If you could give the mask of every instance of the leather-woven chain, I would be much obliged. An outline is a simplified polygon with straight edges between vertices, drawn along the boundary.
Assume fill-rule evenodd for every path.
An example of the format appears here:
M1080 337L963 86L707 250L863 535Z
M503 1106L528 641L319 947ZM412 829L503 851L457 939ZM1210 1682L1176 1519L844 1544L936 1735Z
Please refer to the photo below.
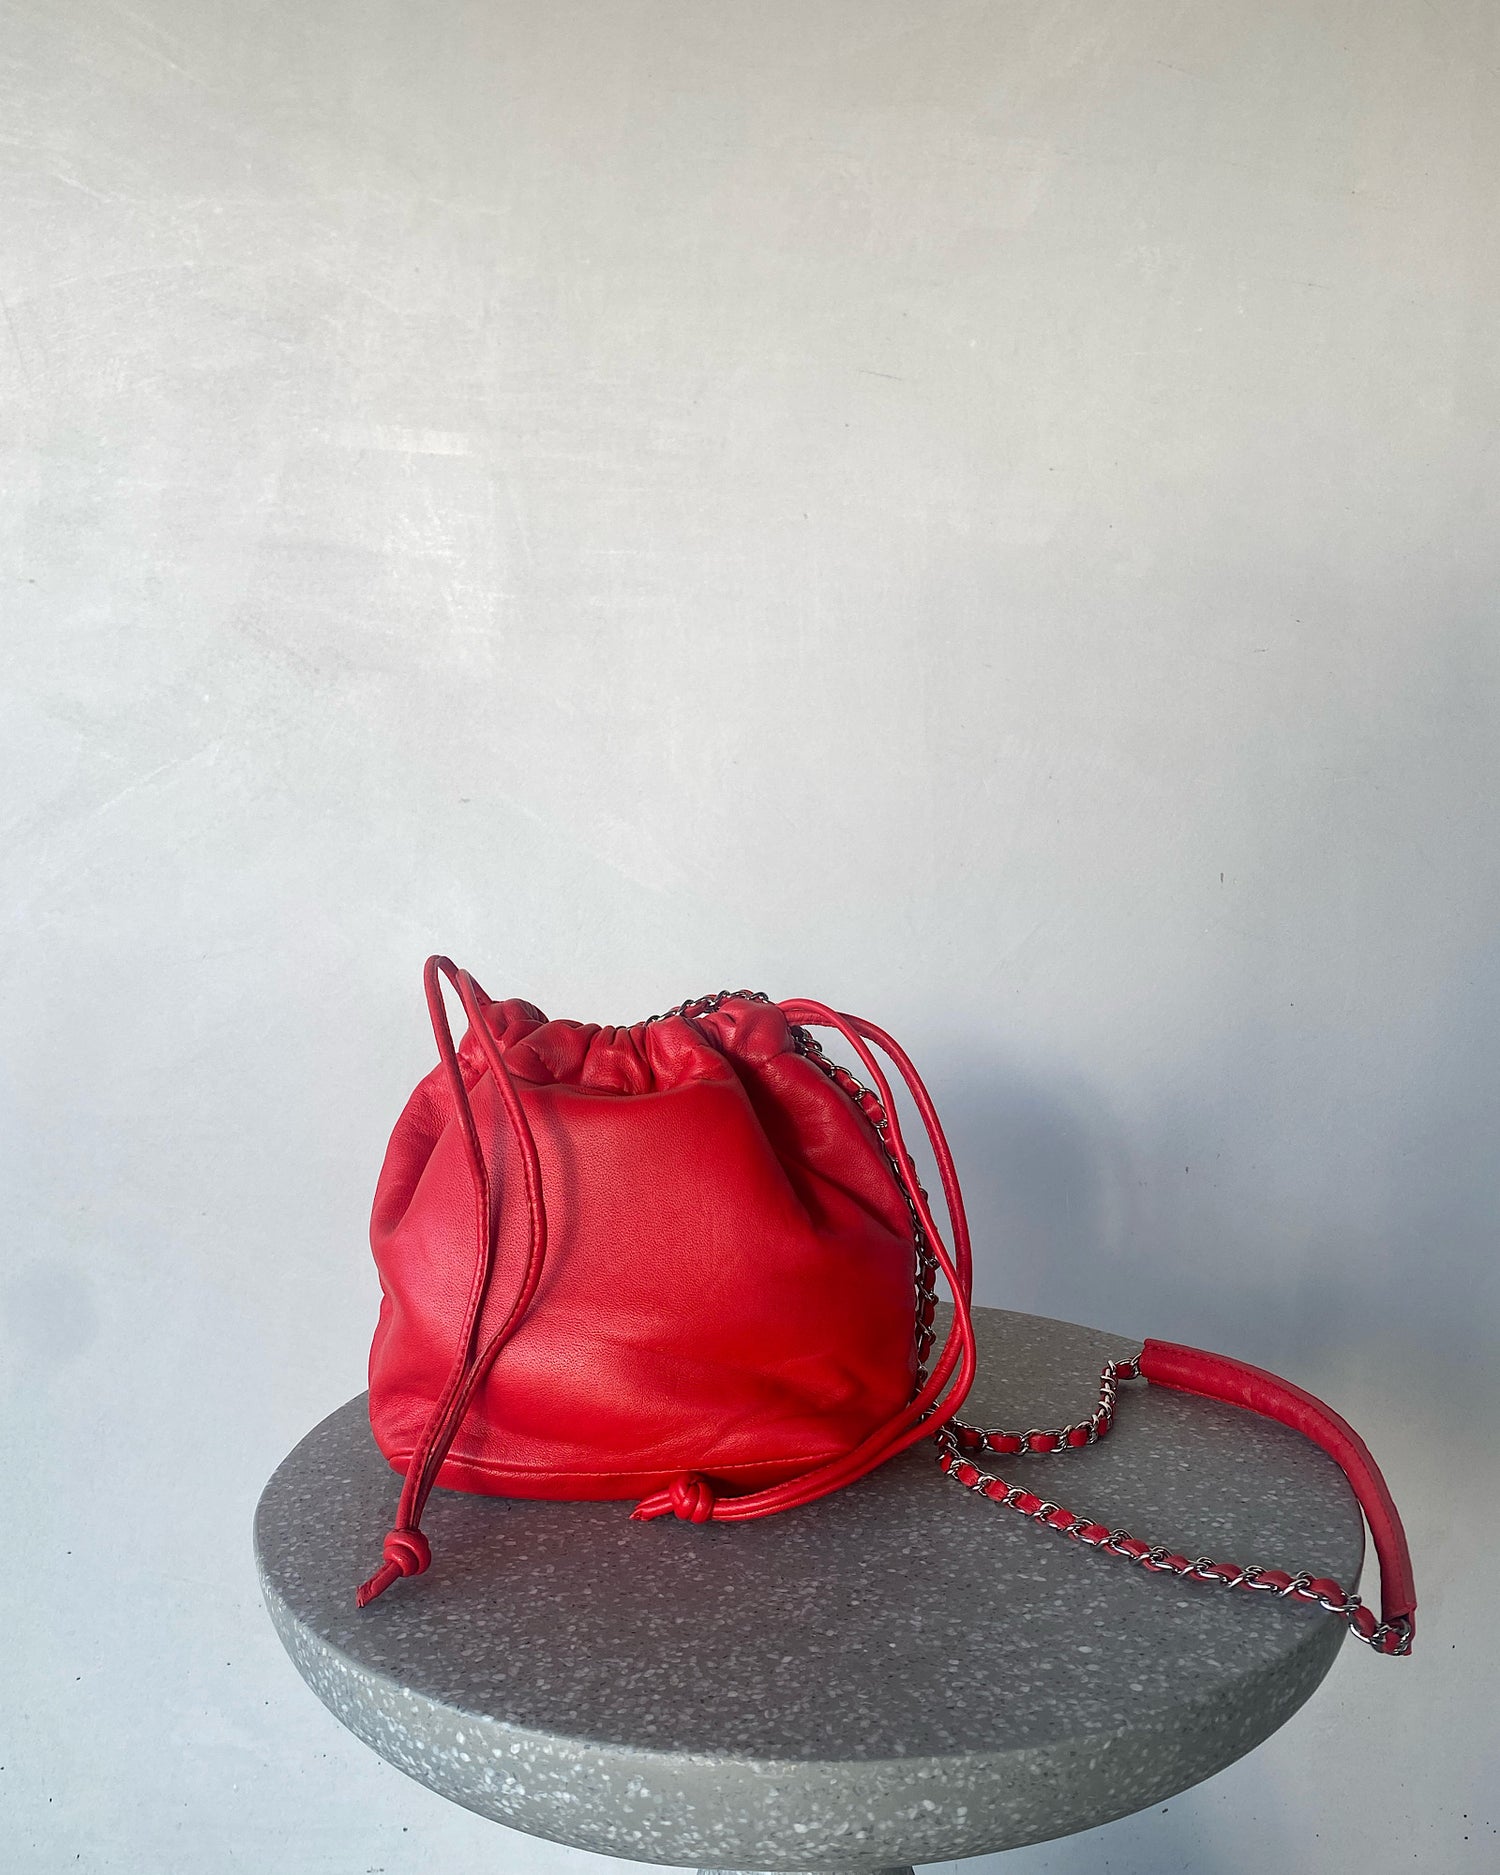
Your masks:
M941 1470L969 1491L1015 1511L1093 1549L1119 1556L1148 1570L1226 1588L1241 1588L1314 1604L1345 1621L1356 1638L1381 1654L1402 1656L1410 1654L1414 1627L1408 1615L1383 1623L1363 1601L1332 1578L1182 1555L1081 1516L978 1467L969 1453L1040 1456L1089 1447L1107 1436L1114 1422L1120 1381L1140 1379L1139 1356L1103 1363L1097 1405L1086 1419L1051 1430L1032 1428L1019 1432L977 1428L951 1416L933 1429ZM917 1377L914 1395L922 1389L935 1336L937 1262L928 1246L916 1209L905 1189L890 1142L885 1111L877 1095L829 1057L806 1027L788 1024L795 1048L860 1107L877 1133L911 1217L915 1250ZM687 1001L647 1022L678 1016L693 1018L711 1013L727 1000L773 1001L764 991L721 991Z
M893 1177L906 1202L913 1235L916 1302L916 1342L917 1364L912 1399L922 1391L928 1376L927 1364L935 1339L937 1261L930 1249L915 1205L905 1188L889 1137L889 1128L883 1105L874 1091L864 1086L850 1071L831 1060L807 1028L788 1024L796 1049L858 1105L877 1133Z
M1002 1504L1089 1547L1123 1557L1148 1570L1225 1587L1274 1593L1284 1598L1314 1603L1345 1621L1356 1638L1382 1654L1402 1656L1411 1652L1413 1629L1407 1615L1383 1624L1363 1601L1331 1578L1185 1556L1083 1517L978 1467L967 1454L977 1451L1040 1456L1091 1445L1106 1436L1113 1424L1119 1381L1139 1378L1138 1357L1103 1364L1098 1404L1087 1420L1050 1431L1005 1432L977 1429L952 1418L935 1430L941 1469L963 1487L997 1504Z

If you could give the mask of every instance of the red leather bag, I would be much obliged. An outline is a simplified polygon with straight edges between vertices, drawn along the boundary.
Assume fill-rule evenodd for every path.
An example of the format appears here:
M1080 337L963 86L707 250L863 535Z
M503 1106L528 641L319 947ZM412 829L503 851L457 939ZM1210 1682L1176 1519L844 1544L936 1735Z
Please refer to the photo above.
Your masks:
M634 1516L736 1521L797 1507L855 1480L922 1437L936 1438L942 1467L960 1483L1082 1542L1163 1573L1319 1601L1382 1653L1410 1652L1415 1604L1404 1534L1384 1482L1360 1440L1331 1409L1271 1374L1195 1350L1149 1341L1135 1361L1106 1363L1091 1416L1054 1432L979 1430L954 1418L974 1376L970 1243L958 1178L931 1099L904 1051L875 1025L815 1002L724 991L623 1029L548 1019L526 1001L494 1001L446 958L431 958L424 978L440 1063L415 1089L395 1127L378 1182L370 1232L383 1295L369 1363L371 1425L381 1452L405 1479L382 1567L357 1591L360 1607L431 1561L419 1518L433 1487L556 1499L637 1498ZM1076 1516L983 1470L985 1454L1066 1451L1108 1435L1121 1381L1141 1378L1230 1400L1294 1425L1340 1460L1366 1512L1381 1564L1382 1620L1330 1580L1183 1557ZM952 1232L950 1251L918 1180L876 1046L896 1065L931 1140ZM869 1077L863 1082L824 1054L811 1028L836 1030ZM456 1047L444 1008L443 978L456 988L470 1026ZM950 1330L935 1347L938 1274L954 1301Z

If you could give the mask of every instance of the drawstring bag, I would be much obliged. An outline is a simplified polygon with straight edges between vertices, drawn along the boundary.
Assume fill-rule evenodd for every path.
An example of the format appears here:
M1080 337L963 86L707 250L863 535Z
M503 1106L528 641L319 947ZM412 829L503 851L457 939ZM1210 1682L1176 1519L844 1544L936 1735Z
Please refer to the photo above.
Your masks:
M416 1087L395 1127L378 1181L370 1233L383 1295L369 1361L370 1422L381 1453L405 1477L382 1565L356 1592L359 1607L431 1562L420 1519L432 1488L559 1500L637 1499L632 1517L734 1522L797 1508L855 1481L923 1437L936 1440L941 1468L961 1485L1083 1544L1171 1576L1319 1603L1382 1654L1410 1653L1416 1597L1401 1519L1373 1459L1350 1426L1316 1398L1260 1369L1190 1348L1148 1340L1134 1359L1106 1362L1091 1415L1054 1431L978 1429L955 1418L975 1375L970 1242L956 1171L931 1099L903 1049L873 1024L806 999L776 1003L756 991L718 992L623 1029L551 1019L526 1001L489 999L470 974L435 956L424 979L440 1064ZM1297 1428L1340 1463L1368 1519L1381 1569L1382 1618L1331 1579L1184 1556L1079 1516L988 1470L992 1457L1080 1450L1109 1434L1121 1383L1138 1379L1238 1404ZM876 1047L896 1066L928 1133L952 1230L948 1248L918 1179ZM862 1065L864 1082L826 1056L812 1029L835 1031ZM457 990L469 1027L456 1047L444 1003L443 979ZM952 1297L951 1324L937 1346L937 1277Z

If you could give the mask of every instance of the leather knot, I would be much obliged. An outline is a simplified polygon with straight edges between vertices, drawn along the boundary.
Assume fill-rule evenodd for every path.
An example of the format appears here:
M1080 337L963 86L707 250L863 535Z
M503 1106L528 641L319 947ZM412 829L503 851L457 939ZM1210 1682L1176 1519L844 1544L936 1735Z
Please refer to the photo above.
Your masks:
M715 1492L705 1479L695 1473L685 1473L674 1479L667 1491L671 1507L678 1519L699 1523L710 1520L717 1500Z
M431 1560L430 1547L423 1533L417 1529L394 1529L386 1535L383 1546L383 1558L398 1569L403 1577L420 1574L429 1568Z

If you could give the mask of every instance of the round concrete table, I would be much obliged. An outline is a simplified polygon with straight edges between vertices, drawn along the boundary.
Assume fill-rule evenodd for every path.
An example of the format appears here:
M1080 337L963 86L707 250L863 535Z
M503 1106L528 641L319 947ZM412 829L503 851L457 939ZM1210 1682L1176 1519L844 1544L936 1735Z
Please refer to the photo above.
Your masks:
M374 1448L362 1395L331 1415L299 1444L267 1484L254 1522L257 1557L270 1615L299 1672L336 1716L389 1762L451 1800L521 1831L622 1858L723 1870L869 1870L966 1857L1086 1829L1175 1794L1232 1762L1286 1721L1327 1673L1346 1628L1316 1607L1178 1581L1087 1550L945 1479L926 1441L851 1488L791 1513L747 1524L630 1523L626 1503L544 1503L435 1492L425 1519L434 1565L356 1613L352 1592L378 1557L400 1484ZM1297 1434L1241 1410L1128 1383L1109 1439L1063 1456L994 1461L1006 1477L1081 1514L1186 1553L1357 1579L1364 1537L1356 1502L1334 1463ZM1093 1406L1100 1362L1134 1350L1118 1336L1007 1311L977 1311L981 1377L964 1412L974 1423L1026 1427L1082 1419Z

